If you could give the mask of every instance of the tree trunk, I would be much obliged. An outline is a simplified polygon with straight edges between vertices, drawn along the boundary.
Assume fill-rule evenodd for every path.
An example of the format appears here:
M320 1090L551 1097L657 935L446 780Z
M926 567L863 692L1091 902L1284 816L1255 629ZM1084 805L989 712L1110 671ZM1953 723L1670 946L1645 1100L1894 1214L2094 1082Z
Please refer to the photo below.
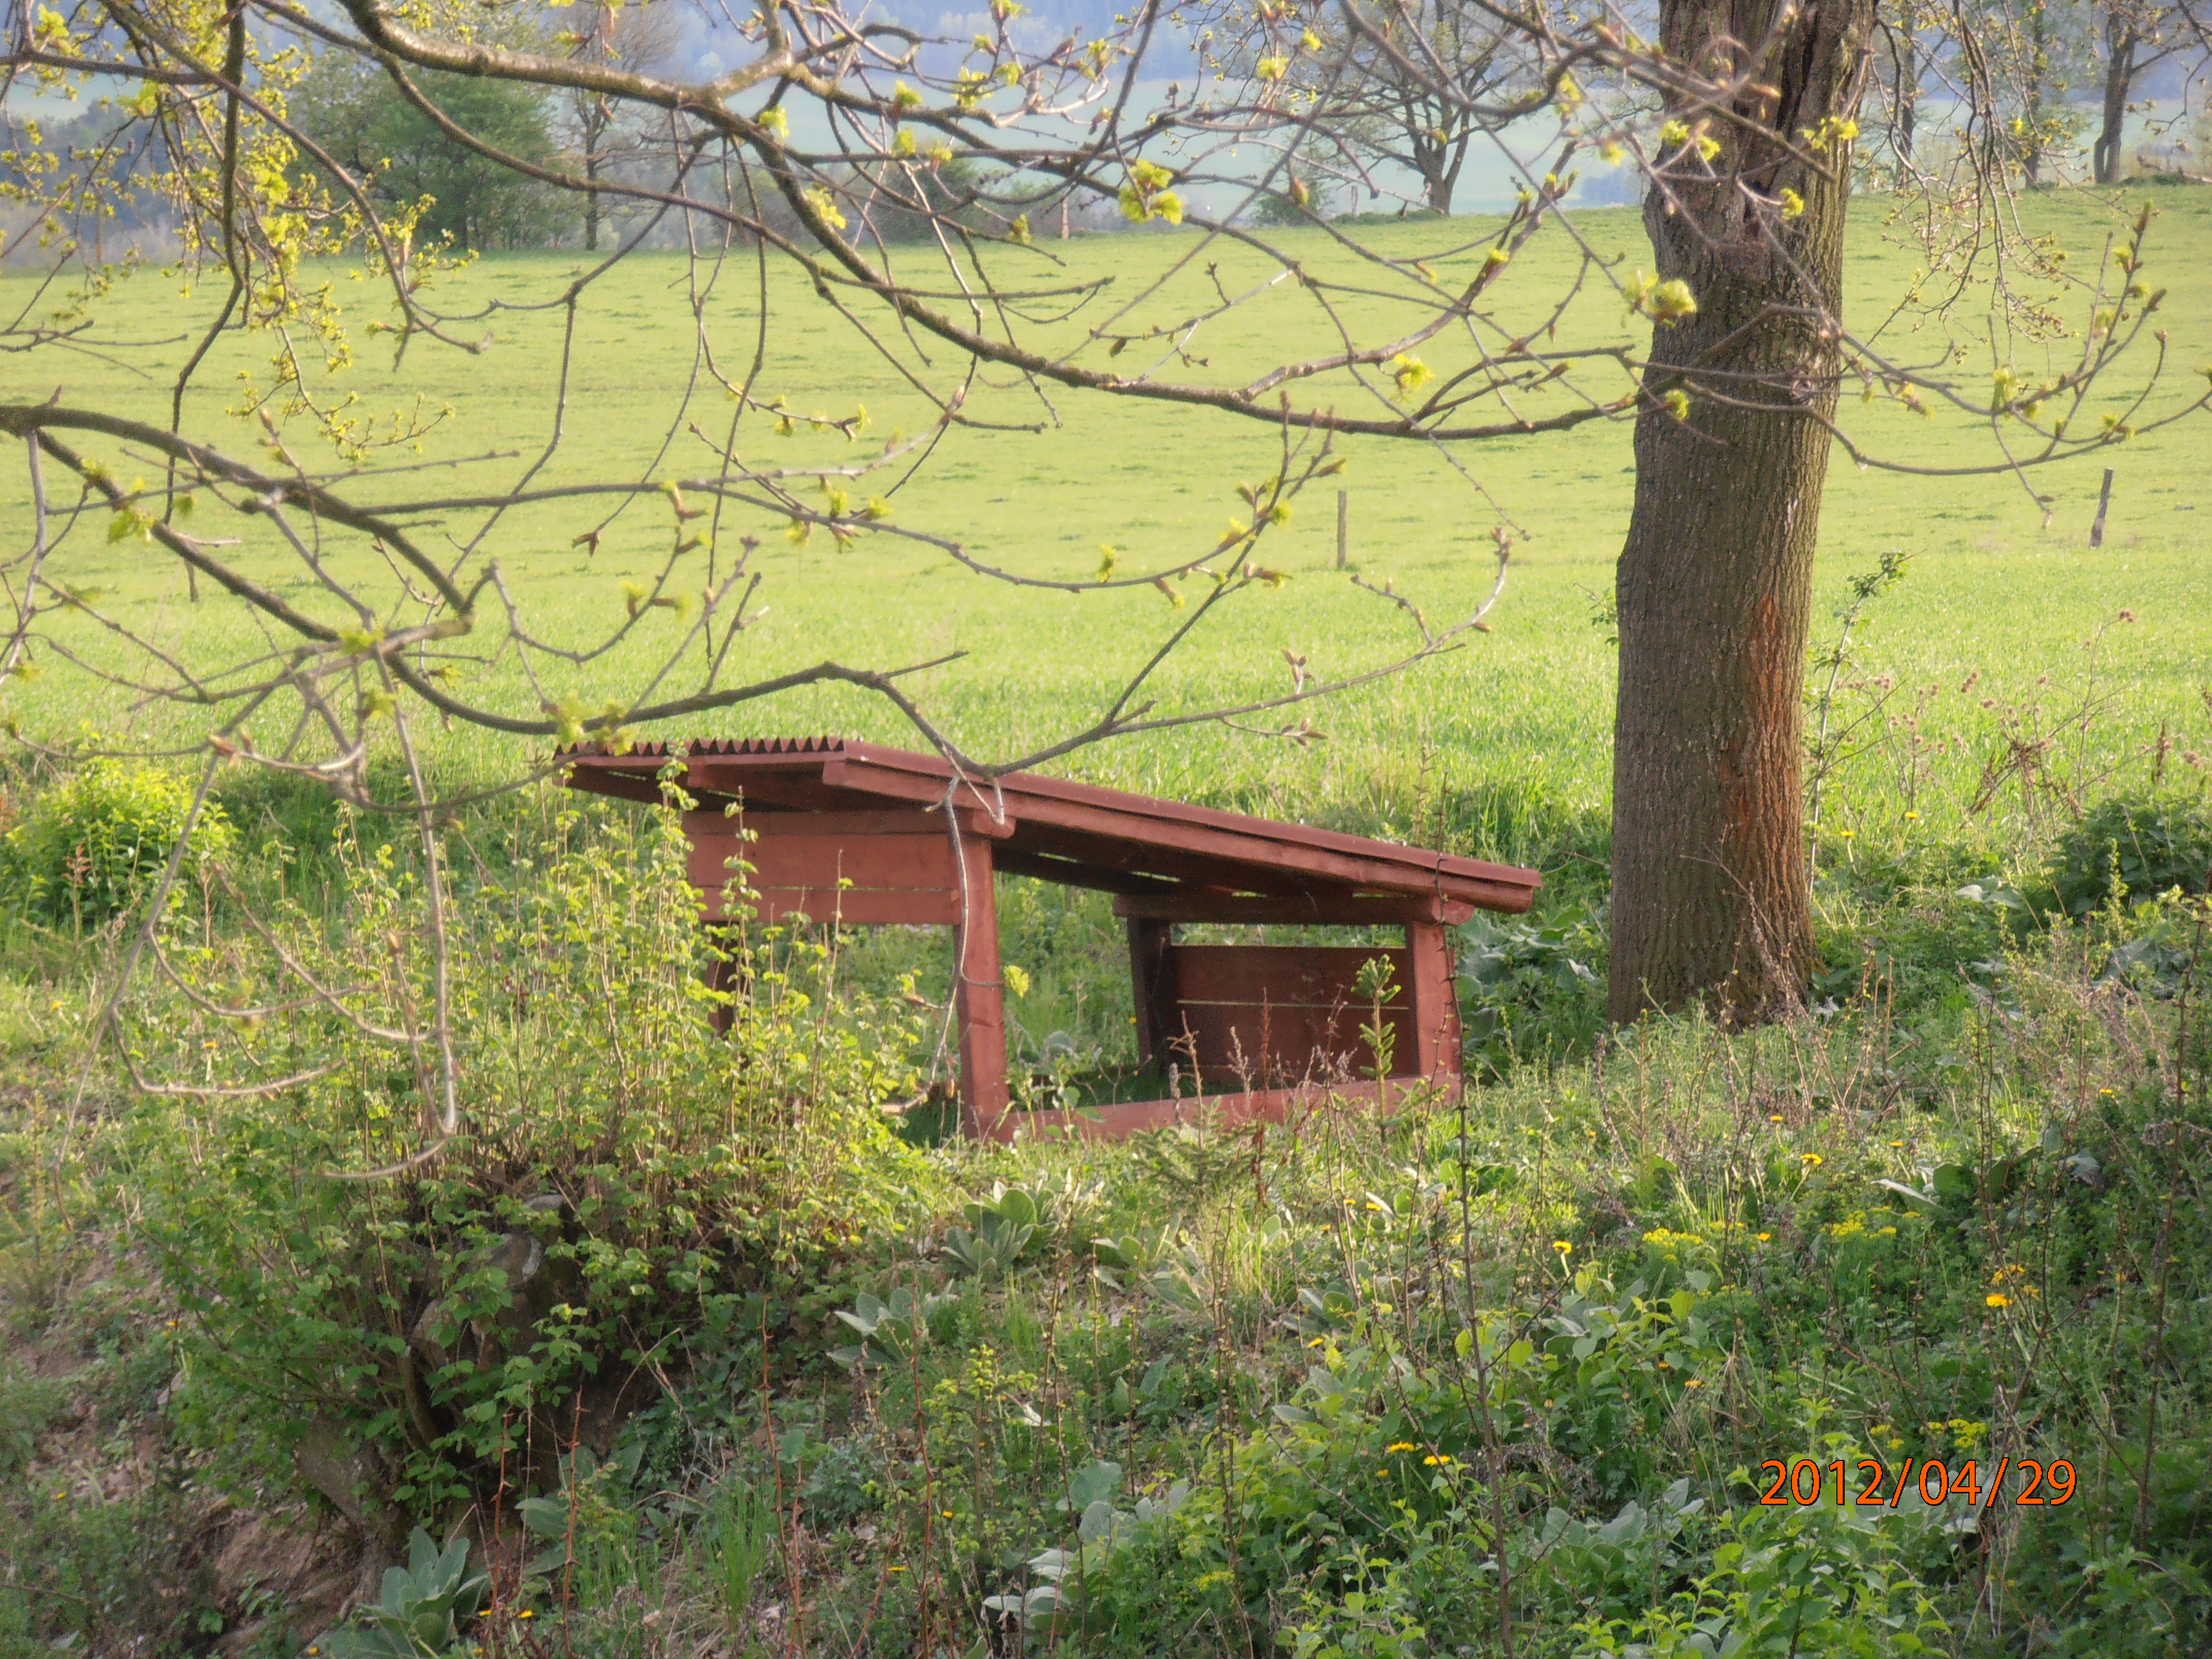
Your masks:
M2027 74L2023 102L2024 147L2021 160L2024 184L2032 188L2040 184L2040 167L2046 140L2044 113L2045 84L2049 71L2050 26L2045 8L2039 0L2028 7L2028 36L2032 52Z
M2116 9L2106 13L2104 31L2106 47L2100 130L2093 151L2094 177L2100 185L2118 183L2123 154L2124 118L2136 68L2135 59L2141 36L2133 20Z
M1916 40L1907 19L1893 36L1893 46L1902 46L1893 53L1895 80L1895 105L1893 148L1900 161L1909 163L1912 156L1916 127L1918 82L1922 68Z
M587 189L585 197L585 251L598 252L601 207L596 189ZM599 174L599 158L596 149L596 134L588 134L585 161L585 174L587 184L596 185Z
M1441 215L1449 216L1465 146L1465 140L1455 149L1436 135L1432 127L1419 124L1427 120L1426 111L1417 111L1406 117L1405 126L1409 143L1407 159L1423 181L1425 206Z
M1814 957L1802 828L1801 723L1813 561L1840 359L1832 319L1839 310L1850 146L1826 136L1815 167L1792 158L1781 143L1855 115L1874 0L1832 0L1804 9L1765 64L1744 64L1737 40L1759 39L1768 11L1739 16L1726 0L1665 0L1662 39L1670 58L1715 76L1751 69L1738 125L1703 118L1720 149L1705 183L1693 149L1670 169L1674 202L1655 188L1644 210L1661 277L1688 284L1696 314L1656 326L1635 437L1637 491L1616 583L1620 657L1615 743L1610 1009L1616 1021L1704 1001L1731 1022L1759 1018L1800 1004ZM1690 399L1681 419L1665 402L1677 390ZM1803 212L1785 218L1785 190L1802 199Z

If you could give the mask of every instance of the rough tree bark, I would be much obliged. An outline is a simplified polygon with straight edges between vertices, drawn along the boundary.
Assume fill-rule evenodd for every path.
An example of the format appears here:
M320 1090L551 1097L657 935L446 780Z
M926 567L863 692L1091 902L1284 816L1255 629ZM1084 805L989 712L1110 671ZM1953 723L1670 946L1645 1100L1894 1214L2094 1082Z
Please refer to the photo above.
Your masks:
M1839 309L1850 143L1833 125L1856 117L1875 0L1816 0L1802 9L1749 0L1663 0L1662 40L1670 57L1712 75L1743 74L1734 123L1690 107L1674 112L1720 145L1708 183L1686 164L1648 196L1644 217L1662 277L1686 283L1698 306L1695 315L1656 326L1634 443L1638 478L1631 524L1616 576L1620 656L1615 744L1610 1008L1616 1021L1705 1000L1729 1020L1756 1018L1800 1001L1814 957L1802 832L1801 726L1811 574L1831 439L1815 418L1834 411L1839 353L1830 321ZM1667 406L1675 390L1691 400L1683 417Z

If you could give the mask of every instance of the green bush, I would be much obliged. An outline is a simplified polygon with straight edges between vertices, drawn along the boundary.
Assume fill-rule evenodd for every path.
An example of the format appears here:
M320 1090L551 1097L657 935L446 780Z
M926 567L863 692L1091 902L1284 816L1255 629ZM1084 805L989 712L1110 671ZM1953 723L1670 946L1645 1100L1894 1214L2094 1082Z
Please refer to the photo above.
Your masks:
M2063 837L2054 860L2054 886L2068 915L2084 916L2117 897L2147 896L2177 888L2189 894L2204 894L2212 870L2212 813L2198 804L2170 798L2163 800L2109 799L2101 803Z
M885 1128L879 1102L911 1090L911 1027L855 1000L817 996L826 951L774 933L738 948L738 992L712 992L682 834L672 820L589 836L570 815L539 856L516 859L514 882L454 893L447 909L463 1127L433 1156L381 1176L431 1141L435 1077L365 1028L413 1024L433 995L422 879L391 847L354 860L342 932L296 911L274 921L290 957L321 987L346 987L344 1010L321 1006L250 1030L225 1026L184 1001L140 1010L128 1039L149 1072L309 1079L279 1093L141 1105L133 1128L146 1241L191 1320L179 1407L203 1444L234 1442L233 1468L296 1458L334 1502L332 1468L389 1506L376 1523L393 1531L504 1476L510 1486L553 1480L580 1413L608 1418L647 1404L705 1349L795 1316L778 1297L806 1295L919 1166ZM281 1000L275 969L249 950L173 949L179 969L236 1001ZM717 1036L708 1018L720 1005L731 1027Z
M181 780L155 768L106 759L92 762L64 781L42 793L22 821L0 841L0 890L13 908L41 924L80 928L96 927L137 902L166 866L190 816L193 790ZM187 847L188 866L223 855L233 843L234 833L222 810L210 802L203 807Z

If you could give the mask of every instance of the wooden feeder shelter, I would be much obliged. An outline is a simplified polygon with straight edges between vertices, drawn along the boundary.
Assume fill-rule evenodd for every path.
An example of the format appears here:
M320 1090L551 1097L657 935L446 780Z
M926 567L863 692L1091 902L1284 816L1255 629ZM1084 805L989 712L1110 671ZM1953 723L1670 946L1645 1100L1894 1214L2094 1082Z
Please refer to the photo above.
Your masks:
M704 896L708 926L737 921L724 908L735 859L745 861L739 909L769 925L796 918L845 925L941 925L957 929L955 990L962 1122L969 1133L1008 1139L1021 1127L1121 1135L1207 1113L1221 1122L1280 1118L1294 1103L1328 1091L1389 1104L1416 1082L1457 1086L1462 1050L1448 928L1481 909L1526 912L1540 880L1535 872L1038 775L967 778L941 757L831 737L641 744L620 756L585 750L569 755L569 787L647 803L661 799L658 775L680 757L691 879ZM1139 1057L1174 1082L1166 1098L1117 1102L1083 1110L1012 1111L994 877L1001 872L1106 891L1127 925ZM1178 924L1391 925L1403 929L1402 948L1178 943ZM1372 1079L1374 1000L1356 984L1363 966L1380 956L1391 963L1393 988L1382 1008L1391 1033L1389 1077Z

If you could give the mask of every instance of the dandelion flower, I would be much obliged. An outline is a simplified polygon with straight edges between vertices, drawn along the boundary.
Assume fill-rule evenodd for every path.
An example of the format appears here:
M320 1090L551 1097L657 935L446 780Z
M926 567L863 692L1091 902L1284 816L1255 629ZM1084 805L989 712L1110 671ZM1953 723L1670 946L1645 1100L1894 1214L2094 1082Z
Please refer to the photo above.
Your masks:
M1551 1248L1563 1255L1571 1254L1574 1247L1570 1241L1561 1240L1554 1240Z
M1769 1115L1770 1121L1780 1123L1784 1121L1784 1115L1778 1113Z
M1386 1447L1386 1455L1413 1451L1418 1448L1411 1443L1400 1442L1392 1443Z
M1692 1389L1703 1387L1702 1379L1692 1377L1685 1379L1685 1387Z
M1757 1241L1762 1243L1771 1242L1771 1234L1763 1231L1756 1235Z
M1993 1309L2003 1309L2012 1304L2010 1297L2002 1292L1992 1292L1985 1297L1985 1304Z
M1808 1169L1820 1166L1825 1161L1822 1156L1817 1153L1808 1152L1801 1155L1801 1163Z

